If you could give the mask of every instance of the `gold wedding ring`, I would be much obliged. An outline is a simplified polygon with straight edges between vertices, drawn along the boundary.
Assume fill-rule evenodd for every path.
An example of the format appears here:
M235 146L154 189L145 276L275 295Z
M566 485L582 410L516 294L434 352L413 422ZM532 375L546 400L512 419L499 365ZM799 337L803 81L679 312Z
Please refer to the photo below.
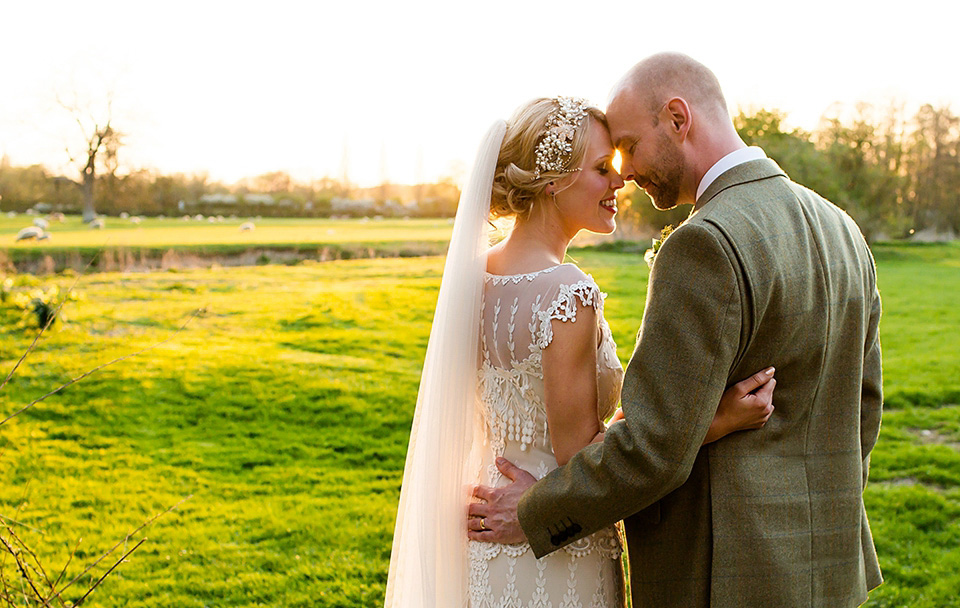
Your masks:
M480 526L480 531L486 531L487 529L486 525L485 524L485 519L486 518L483 517L479 518Z

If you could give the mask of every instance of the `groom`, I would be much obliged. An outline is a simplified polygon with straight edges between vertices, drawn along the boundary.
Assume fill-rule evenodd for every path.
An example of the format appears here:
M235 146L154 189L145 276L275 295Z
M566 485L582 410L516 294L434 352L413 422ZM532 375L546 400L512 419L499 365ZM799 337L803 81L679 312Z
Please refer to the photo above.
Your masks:
M591 445L540 481L503 460L497 464L515 483L497 490L479 487L471 512L484 515L489 532L470 533L481 541L529 542L538 558L620 520L625 520L634 607L741 607L858 606L882 580L862 498L871 450L878 436L881 413L880 301L873 258L853 219L815 193L795 183L758 148L747 148L731 123L718 81L706 67L681 54L658 54L638 63L617 86L608 109L611 136L623 155L623 177L645 189L659 210L694 202L694 212L662 245L653 264L640 334L624 380L622 403L625 421L611 425L602 444ZM763 429L734 434L700 449L724 388L771 364L777 368L776 410Z

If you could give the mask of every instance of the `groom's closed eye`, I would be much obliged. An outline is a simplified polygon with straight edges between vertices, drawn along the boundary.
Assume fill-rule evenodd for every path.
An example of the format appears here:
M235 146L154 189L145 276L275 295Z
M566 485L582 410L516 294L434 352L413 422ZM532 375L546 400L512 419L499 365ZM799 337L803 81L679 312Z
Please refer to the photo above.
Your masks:
M639 143L639 139L621 139L616 143L615 148L620 151L622 156L632 156L638 143Z

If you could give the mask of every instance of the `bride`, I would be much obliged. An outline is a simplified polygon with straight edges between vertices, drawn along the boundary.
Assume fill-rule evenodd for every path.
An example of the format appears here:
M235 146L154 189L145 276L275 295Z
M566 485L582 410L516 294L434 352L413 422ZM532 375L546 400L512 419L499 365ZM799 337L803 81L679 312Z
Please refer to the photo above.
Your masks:
M578 98L537 99L521 107L508 123L496 122L482 141L471 177L461 196L431 332L405 466L386 592L385 607L603 607L624 606L620 540L616 528L605 529L538 560L527 545L502 545L486 541L483 503L468 499L476 483L496 488L509 483L495 463L501 456L541 478L590 442L602 441L605 419L615 423L623 371L603 311L603 294L591 277L564 259L569 243L580 230L609 234L616 228L616 191L625 184L612 165L614 152L603 113ZM772 413L772 368L731 387L722 398L705 444L735 431L761 427ZM514 218L511 234L496 246L488 247L489 218Z

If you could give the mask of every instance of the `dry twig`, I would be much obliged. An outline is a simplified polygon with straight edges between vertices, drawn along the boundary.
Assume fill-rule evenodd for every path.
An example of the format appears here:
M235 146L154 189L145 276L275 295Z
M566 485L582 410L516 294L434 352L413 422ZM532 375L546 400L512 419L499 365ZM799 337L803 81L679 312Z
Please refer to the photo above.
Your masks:
M174 339L185 329L187 325L203 311L203 309L197 309L180 327L175 333L163 341L156 343L141 350L114 359L98 366L74 378L53 390L29 403L17 411L8 416L0 422L0 427L13 418L27 410L36 404L106 367L151 350L168 342Z
M63 306L76 286L80 279L102 252L100 249L91 259L81 272L77 276L73 283L69 288L54 312L50 317L45 325L39 331L30 345L10 371L6 377L0 385L0 391L4 388L12 377L15 372L30 353L32 352L40 338L46 330L55 320L58 316Z
M153 516L127 535L110 549L88 566L79 574L58 591L46 599L43 604L44 607L48 606L51 601L60 597L61 594L75 583L88 572L119 547L127 542L134 535L160 517L168 513L193 497L189 495L164 511Z
M88 589L86 593L73 603L74 608L81 605L85 600L110 573L131 554L144 543L147 539L143 538L132 548L127 552L112 566Z

